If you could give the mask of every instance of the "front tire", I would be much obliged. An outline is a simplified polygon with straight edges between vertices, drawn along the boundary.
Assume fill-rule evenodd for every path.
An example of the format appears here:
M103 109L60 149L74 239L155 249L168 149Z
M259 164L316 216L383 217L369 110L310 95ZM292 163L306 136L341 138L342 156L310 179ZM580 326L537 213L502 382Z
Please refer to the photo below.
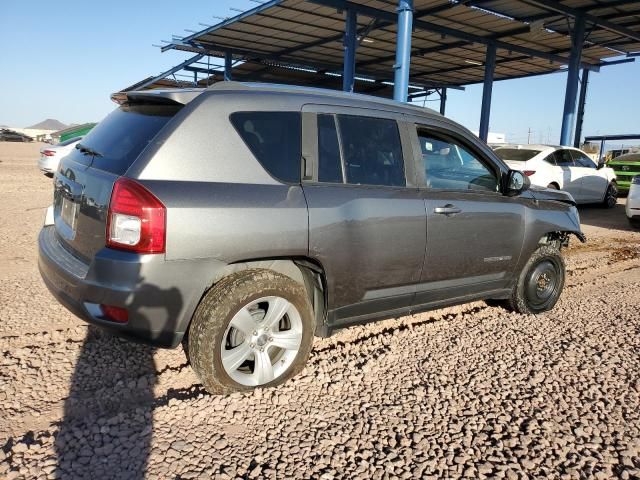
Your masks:
M312 309L304 287L287 276L269 270L253 269L233 274L216 284L205 296L196 310L189 330L188 341L188 356L192 367L208 392L215 394L223 394L279 385L299 373L306 363L312 346L314 325Z
M533 253L520 274L517 283L514 287L511 296L507 301L508 307L516 312L524 314L535 314L544 312L552 309L558 301L564 285L566 272L564 260L559 250L551 246L545 245L540 247Z
M618 194L619 194L617 186L615 182L611 182L608 187L603 200L602 204L604 208L613 208L617 204Z

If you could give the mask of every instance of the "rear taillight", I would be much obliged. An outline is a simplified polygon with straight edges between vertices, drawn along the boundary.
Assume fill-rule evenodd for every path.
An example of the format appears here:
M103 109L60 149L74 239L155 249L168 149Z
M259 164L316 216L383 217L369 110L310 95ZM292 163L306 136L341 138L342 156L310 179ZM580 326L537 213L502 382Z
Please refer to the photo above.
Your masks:
M530 170L524 170L523 172L525 176L531 176L536 173L536 171Z
M54 156L55 154L55 152L51 150L43 150L42 153L42 155L47 156Z
M160 200L140 184L130 179L122 177L115 182L111 196L107 219L106 243L107 247L141 253L165 253L166 224L166 209Z

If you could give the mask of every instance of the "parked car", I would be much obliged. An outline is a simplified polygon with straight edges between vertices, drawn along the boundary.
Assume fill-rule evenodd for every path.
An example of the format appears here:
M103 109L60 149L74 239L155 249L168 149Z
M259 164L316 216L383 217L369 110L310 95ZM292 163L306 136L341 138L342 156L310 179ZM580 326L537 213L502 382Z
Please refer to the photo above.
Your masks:
M121 105L89 133L63 161L54 178L54 202L39 238L39 264L44 282L61 303L84 320L159 346L174 347L182 341L189 361L208 391L224 393L279 384L301 371L308 357L314 335L328 336L337 328L480 299L493 299L521 313L545 312L555 306L564 285L565 267L560 251L572 234L584 241L574 200L568 192L529 189L527 176L510 169L468 130L428 109L371 97L316 89L223 82L205 90L176 90L121 93L113 96Z
M625 210L626 215L631 225L640 228L640 175L638 175L634 177L633 176L626 201Z
M60 160L72 151L82 138L83 137L75 137L52 146L45 146L40 149L41 156L38 162L38 166L47 176L52 177L58 167Z
M630 153L618 156L608 162L607 163L608 167L612 168L616 174L619 191L625 193L629 191L633 177L640 174L640 153Z
M603 164L597 164L583 152L578 149L569 147L542 145L504 145L493 150L509 167L523 171L534 185L568 191L578 203L602 203L604 207L611 208L616 205L618 193L618 185L614 171Z

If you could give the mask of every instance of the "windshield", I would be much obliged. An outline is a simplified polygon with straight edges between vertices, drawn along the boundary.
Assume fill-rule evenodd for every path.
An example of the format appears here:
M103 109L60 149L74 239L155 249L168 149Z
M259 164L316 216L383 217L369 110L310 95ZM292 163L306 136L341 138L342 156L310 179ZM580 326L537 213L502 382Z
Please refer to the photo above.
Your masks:
M529 160L541 152L541 150L529 149L503 148L498 148L493 151L503 160L516 161L523 162Z
M85 136L68 157L74 161L119 175L123 175L144 149L183 105L124 105L115 110L104 119Z

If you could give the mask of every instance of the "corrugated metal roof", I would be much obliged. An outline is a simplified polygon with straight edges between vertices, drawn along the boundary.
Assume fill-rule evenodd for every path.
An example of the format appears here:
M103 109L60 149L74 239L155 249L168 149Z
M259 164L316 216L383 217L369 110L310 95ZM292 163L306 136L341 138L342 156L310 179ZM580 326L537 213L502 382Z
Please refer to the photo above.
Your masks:
M481 82L483 78L486 45L488 41L495 42L497 49L495 80L554 72L567 63L572 41L568 33L574 20L572 14L577 13L587 18L587 40L583 49L582 62L586 65L598 65L605 59L640 49L640 2L623 2L619 0L566 0L559 2L541 0L414 0L414 25L410 79L414 84L452 86ZM395 21L397 1L391 0L271 0L249 11L183 38L176 38L162 49L174 49L220 56L229 51L242 65L234 69L234 76L264 81L270 80L291 83L319 80L318 75L308 72L282 71L287 66L311 69L323 76L327 73L341 74L344 49L342 43L346 7L357 9L359 42L356 59L356 74L376 81L381 92L383 83L392 81L395 58L396 25ZM322 79L330 87L340 88L340 80ZM356 91L371 89L365 82L357 82ZM627 35L611 29L611 25L621 28Z

